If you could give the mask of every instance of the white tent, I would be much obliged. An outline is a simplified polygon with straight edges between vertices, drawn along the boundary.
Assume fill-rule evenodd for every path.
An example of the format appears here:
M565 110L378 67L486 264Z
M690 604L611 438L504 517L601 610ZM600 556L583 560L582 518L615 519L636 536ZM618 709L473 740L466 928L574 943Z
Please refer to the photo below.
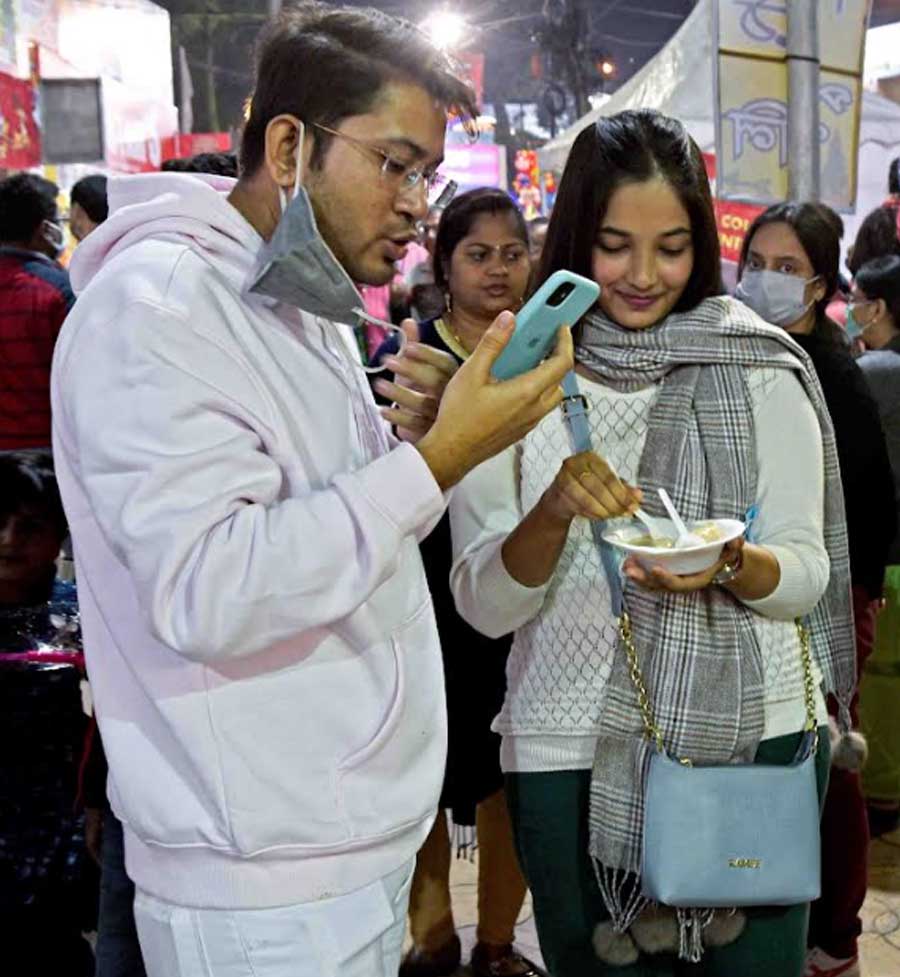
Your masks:
M712 26L710 0L700 0L677 33L664 48L604 104L586 115L538 151L541 168L562 171L570 148L578 133L602 116L608 116L627 109L652 108L681 120L704 152L715 153ZM861 122L856 215L845 215L845 246L851 244L857 228L868 212L879 205L887 196L887 174L890 161L900 155L900 105L866 90L864 94Z

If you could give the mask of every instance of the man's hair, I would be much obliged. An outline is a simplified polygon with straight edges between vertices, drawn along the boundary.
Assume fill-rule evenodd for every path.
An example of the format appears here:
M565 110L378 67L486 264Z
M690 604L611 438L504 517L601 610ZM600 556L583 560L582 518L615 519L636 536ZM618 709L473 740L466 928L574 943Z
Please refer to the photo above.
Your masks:
M336 128L344 118L367 113L372 109L386 82L407 81L420 85L441 104L468 123L478 114L472 90L455 75L451 61L415 25L371 8L335 7L310 1L286 12L263 31L257 49L256 85L242 139L240 163L242 175L253 176L265 159L265 132L271 120L286 113L303 121L314 138L312 164L317 167L330 141L328 134L312 127L314 123Z
M11 243L21 243L28 242L44 221L56 219L58 187L50 181L30 173L18 173L0 181L0 241Z
M900 329L900 255L884 255L868 262L859 269L856 275L856 286L870 300L884 299L895 329Z
M70 195L70 202L79 204L93 223L100 224L108 218L107 177L96 174L84 177L73 186Z
M894 195L900 195L900 156L891 162L889 168L889 178L888 180L889 194Z
M67 535L67 524L54 470L52 454L49 449L34 449L30 450L0 452L0 523L12 515L26 511L41 515L56 526L61 540Z
M238 177L238 162L236 154L232 153L219 152L215 153L210 152L198 154L192 157L170 159L163 162L161 166L161 172L179 172L217 175L234 178Z
M887 203L875 209L866 216L859 228L847 265L854 276L862 266L874 258L892 254L900 254L900 201Z

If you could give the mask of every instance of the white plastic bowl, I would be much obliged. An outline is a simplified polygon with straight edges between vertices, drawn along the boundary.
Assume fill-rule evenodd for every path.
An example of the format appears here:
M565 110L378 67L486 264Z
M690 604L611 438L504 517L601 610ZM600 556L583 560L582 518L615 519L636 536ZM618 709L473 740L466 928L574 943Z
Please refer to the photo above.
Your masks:
M723 538L698 546L680 549L660 548L635 545L633 540L648 536L646 528L640 525L634 524L605 533L603 538L615 547L635 556L640 564L647 570L658 567L677 575L689 575L703 572L716 564L720 558L725 544L742 536L746 528L742 521L729 519L708 519L686 524L688 530L713 523L720 529ZM670 519L655 517L656 521L666 534L674 538L676 533Z

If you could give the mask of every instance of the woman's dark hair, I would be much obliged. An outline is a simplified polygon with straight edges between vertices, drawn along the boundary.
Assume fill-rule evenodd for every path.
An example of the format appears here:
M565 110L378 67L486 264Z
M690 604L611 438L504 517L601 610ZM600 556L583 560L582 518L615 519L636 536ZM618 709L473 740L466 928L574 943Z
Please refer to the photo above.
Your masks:
M848 268L855 275L862 266L877 257L894 254L900 254L900 229L897 224L900 217L900 202L896 203L891 202L877 208L866 217L860 226L847 263Z
M900 330L900 255L886 255L869 261L858 270L855 277L857 287L868 299L875 300L879 299L884 300L895 327Z
M888 188L889 195L900 195L900 157L893 159L889 167Z
M742 247L738 270L738 280L742 277L753 239L758 231L765 226L782 223L790 227L798 239L810 262L815 276L823 279L826 293L816 305L816 331L820 336L843 342L843 331L827 318L826 311L839 286L840 241L844 226L842 218L827 205L817 202L786 202L771 206L758 216L747 231Z
M61 540L67 535L67 523L54 471L52 455L49 449L28 450L0 452L0 523L11 515L26 511L37 513L46 518L56 526Z
M72 188L70 194L71 203L78 203L93 223L102 224L108 217L107 183L107 177L97 174L87 176L78 181Z
M0 241L12 244L28 243L45 220L55 221L58 215L56 200L59 190L55 184L37 175L22 172L0 180Z
M597 233L615 191L624 184L662 179L672 187L690 217L695 262L690 279L674 311L689 310L708 297L723 294L719 239L714 207L702 153L681 123L652 110L638 110L601 118L576 137L563 174L550 221L536 284L540 284L556 271L564 268L591 279L593 250Z
M448 272L452 255L459 243L469 234L476 219L482 215L510 215L517 235L527 247L529 241L527 227L522 213L506 192L495 188L481 188L464 193L453 199L443 212L437 231L435 242L433 265L435 284L443 293L448 287Z
M474 92L455 75L450 61L415 25L371 8L338 7L320 3L304 3L284 13L264 31L258 44L256 86L250 101L250 113L243 134L240 163L242 175L253 175L262 163L265 155L265 133L270 120L287 113L303 121L314 136L312 166L318 165L331 137L311 125L315 123L336 128L344 118L369 112L386 83L406 79L422 86L441 104L470 124L477 114Z

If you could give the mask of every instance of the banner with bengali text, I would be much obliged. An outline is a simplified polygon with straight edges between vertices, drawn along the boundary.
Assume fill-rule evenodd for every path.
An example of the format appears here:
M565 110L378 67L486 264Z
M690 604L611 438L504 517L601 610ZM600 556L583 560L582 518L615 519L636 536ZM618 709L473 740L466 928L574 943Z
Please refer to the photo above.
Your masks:
M788 67L786 59L787 0L714 0L715 28L718 36L716 134L719 197L761 204L784 200L788 193ZM865 33L869 18L870 0L821 0L818 12L821 62L819 139L821 150L821 199L840 210L851 211L855 203Z

